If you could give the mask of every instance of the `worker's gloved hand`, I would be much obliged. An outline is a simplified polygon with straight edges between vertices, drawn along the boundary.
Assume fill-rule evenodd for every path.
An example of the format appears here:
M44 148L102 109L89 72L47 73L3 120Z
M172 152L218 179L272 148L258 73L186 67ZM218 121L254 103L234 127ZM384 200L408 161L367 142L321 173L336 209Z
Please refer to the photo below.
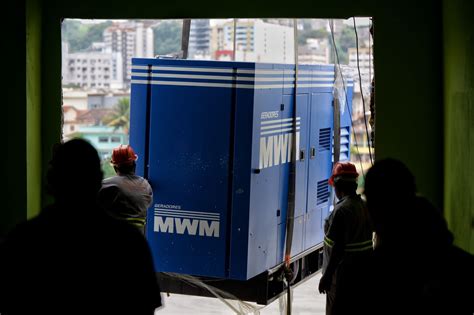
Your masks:
M325 274L321 277L319 284L319 292L323 294L328 292L330 288L331 282L331 277L330 277Z

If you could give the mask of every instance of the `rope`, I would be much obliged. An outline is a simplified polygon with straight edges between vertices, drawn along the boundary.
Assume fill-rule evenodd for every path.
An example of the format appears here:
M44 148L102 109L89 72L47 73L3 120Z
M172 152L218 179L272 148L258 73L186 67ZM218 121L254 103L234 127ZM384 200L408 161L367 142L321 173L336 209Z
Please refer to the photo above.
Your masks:
M357 30L355 17L353 17L353 22L356 41L357 66L359 79L360 90L362 101L363 109L363 113L365 128L368 145L370 161L371 161L371 165L373 165L373 160L371 150L370 139L367 122L365 105L365 101L363 93L362 81L360 68L359 61L360 57L359 56L359 47L358 34ZM369 56L369 65L370 63L370 54Z
M188 275L173 273L164 272L163 274L167 275L167 276L179 279L181 281L193 286L205 289L231 309L235 314L242 315L250 314L259 315L261 310L266 306L261 307L255 306L247 302L240 300L233 295L227 292L205 283L199 279L195 277Z
M337 70L338 70L342 80L343 88L345 96L345 101L346 99L345 105L349 113L352 113L348 106L347 90L346 86L339 59L338 51L335 40L334 33L333 21L332 18L329 22L329 23L333 45L336 57L337 65ZM351 118L351 123L352 131L357 152L361 169L362 171L362 175L365 182L365 175L360 155L359 148L357 141L357 138L354 129L353 121L352 120L352 115Z
M298 63L297 18L293 20L294 38L294 58L295 64L294 89L293 100L294 98L293 115L293 131L294 135L292 138L292 162L290 166L288 194L288 203L286 219L286 238L284 262L284 273L286 281L287 291L287 297L286 314L291 315L291 284L294 279L294 273L290 267L291 252L293 235L294 223L296 179L296 159L298 152L296 152L296 125L297 111Z

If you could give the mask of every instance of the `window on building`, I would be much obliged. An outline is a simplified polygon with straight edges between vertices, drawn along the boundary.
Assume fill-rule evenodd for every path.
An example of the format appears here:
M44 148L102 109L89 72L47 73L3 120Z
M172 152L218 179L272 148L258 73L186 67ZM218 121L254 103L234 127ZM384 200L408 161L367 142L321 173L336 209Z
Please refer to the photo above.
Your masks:
M108 143L109 141L109 137L105 136L99 136L98 138L98 142L101 143Z
M121 137L117 136L112 136L111 138L111 142L114 143L118 143L122 142L121 139Z

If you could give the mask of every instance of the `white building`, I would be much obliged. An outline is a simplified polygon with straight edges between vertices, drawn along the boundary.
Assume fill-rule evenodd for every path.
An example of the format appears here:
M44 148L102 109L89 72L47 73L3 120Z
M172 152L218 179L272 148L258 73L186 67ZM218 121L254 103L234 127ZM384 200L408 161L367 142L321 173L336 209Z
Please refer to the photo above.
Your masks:
M330 59L330 51L328 41L327 39L322 39L308 38L306 41L306 45L302 46L300 45L298 49L298 60L300 64L328 64Z
M150 58L154 57L154 50L153 31L151 27L141 22L125 22L121 23L115 23L104 30L103 37L105 44L107 50L121 55L121 62L123 70L123 82L128 86L130 84L131 72L131 59L135 57Z
M62 71L63 81L63 85L72 85L76 87L87 88L119 89L123 88L123 79L122 56L118 53L99 51L94 51L69 53L67 44L63 44Z
M76 134L80 125L77 118L87 110L80 110L78 109L74 106L67 105L63 105L62 110L63 108L63 139L65 140L69 140L71 135Z
M294 62L294 36L292 27L276 24L266 23L260 20L248 20L238 19L236 26L236 61L246 61L276 63L290 63ZM211 46L217 56L220 51L233 50L234 32L234 24L231 19L223 24L214 26L211 39Z
M210 37L211 35L210 20L206 19L193 19L191 22L189 40L188 55L188 59L210 59L209 53L210 51Z
M367 47L359 48L359 64L360 72L362 80L363 91L364 95L368 95L370 88L372 77L374 73L373 70L373 57L372 50ZM359 79L358 75L357 58L357 48L349 48L348 52L349 54L349 66L355 70L354 81L358 84Z
M78 110L87 110L88 108L88 92L83 90L79 90L68 88L63 88L62 91L62 97L64 106L68 105L69 106L73 107Z

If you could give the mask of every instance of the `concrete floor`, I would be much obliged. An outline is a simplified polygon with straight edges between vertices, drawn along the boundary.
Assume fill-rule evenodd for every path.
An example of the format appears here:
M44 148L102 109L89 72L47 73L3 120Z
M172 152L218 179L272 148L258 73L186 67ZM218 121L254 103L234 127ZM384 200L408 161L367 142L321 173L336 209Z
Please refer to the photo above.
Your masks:
M180 314L205 315L209 315L236 314L229 307L219 300L214 298L210 298L172 294L168 297L163 293L162 298L164 301L164 307L156 311L155 315L176 315ZM321 273L319 273L309 280L295 288L293 292L293 303L292 314L297 315L325 315L325 295L319 294L317 289ZM262 307L258 314L263 315L267 315L286 314L280 312L279 299L266 306L251 304L257 308Z

